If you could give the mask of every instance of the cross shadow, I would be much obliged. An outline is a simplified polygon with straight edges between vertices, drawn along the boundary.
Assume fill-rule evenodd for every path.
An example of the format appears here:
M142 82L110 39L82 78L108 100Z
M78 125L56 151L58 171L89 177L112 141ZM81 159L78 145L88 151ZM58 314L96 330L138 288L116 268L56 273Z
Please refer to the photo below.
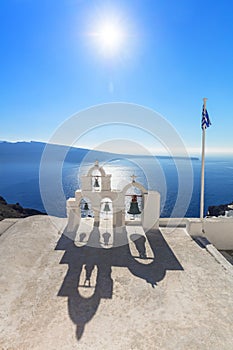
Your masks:
M68 265L68 270L57 296L68 297L68 309L69 315L73 323L76 324L76 334L77 340L81 339L86 325L93 317L97 312L101 299L111 299L113 294L113 281L111 277L112 266L117 267L127 268L134 276L143 280L150 284L153 288L164 278L167 270L184 270L168 245L159 230L153 230L146 234L155 258L151 263L146 265L139 262L132 257L128 244L108 249L103 249L99 243L100 233L97 227L94 227L93 231L90 236L90 241L94 247L88 245L81 247L77 247L74 243L72 236L67 237L64 232L59 240L55 249L65 251L60 263ZM85 287L86 282L92 294L84 297L80 292L80 288ZM127 232L123 228L121 240L127 242ZM96 267L97 273L95 281L90 283ZM81 283L82 273L85 273L84 283ZM113 235L118 235L115 231Z

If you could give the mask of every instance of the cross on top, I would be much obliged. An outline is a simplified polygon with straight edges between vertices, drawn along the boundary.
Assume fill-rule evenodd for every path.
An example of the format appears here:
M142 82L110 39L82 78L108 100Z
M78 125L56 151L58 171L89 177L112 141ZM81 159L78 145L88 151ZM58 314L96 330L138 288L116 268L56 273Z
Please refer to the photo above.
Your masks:
M134 175L134 174L132 175L131 176L133 184L134 183L136 178L138 177Z

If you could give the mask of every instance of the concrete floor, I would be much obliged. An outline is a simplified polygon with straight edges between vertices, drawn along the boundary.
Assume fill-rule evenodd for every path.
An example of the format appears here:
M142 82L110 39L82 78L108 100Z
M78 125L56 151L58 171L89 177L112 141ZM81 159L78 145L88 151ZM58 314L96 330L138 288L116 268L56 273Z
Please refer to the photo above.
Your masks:
M233 349L233 278L230 272L224 269L209 252L198 245L188 236L184 228L171 229L165 228L147 233L149 247L156 258L150 262L132 256L129 244L110 249L83 247L77 247L70 238L62 234L67 220L53 218L53 224L49 217L36 216L25 219L2 221L0 227L0 350L57 349L67 350L74 349L120 349L124 350L135 349L175 349L179 350L210 349ZM127 242L127 230L117 233L117 241ZM86 270L91 272L90 282L85 282Z

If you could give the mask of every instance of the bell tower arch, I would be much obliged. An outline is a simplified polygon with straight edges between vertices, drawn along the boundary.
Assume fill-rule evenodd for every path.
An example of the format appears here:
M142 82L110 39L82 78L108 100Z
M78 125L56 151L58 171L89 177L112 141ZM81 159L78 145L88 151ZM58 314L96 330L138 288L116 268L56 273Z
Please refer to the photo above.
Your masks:
M94 215L94 224L99 226L100 220L100 209L104 198L109 198L109 203L111 200L111 207L113 218L112 222L114 227L122 227L129 223L125 218L125 197L128 190L133 187L139 190L141 194L140 196L135 193L133 198L131 198L131 210L129 207L129 212L136 215L139 214L141 218L141 224L145 230L152 228L158 227L158 222L160 214L160 194L156 191L149 191L145 189L143 185L135 181L136 176L132 175L132 181L128 184L120 191L112 190L111 187L111 175L105 173L104 169L100 166L97 160L95 164L91 167L86 175L81 176L81 188L75 191L75 198L69 198L67 201L68 231L75 231L79 227L81 218L80 211L80 202L82 198L88 198L90 201ZM137 201L137 197L142 197L142 204L140 210ZM109 204L105 206L106 213L110 207Z

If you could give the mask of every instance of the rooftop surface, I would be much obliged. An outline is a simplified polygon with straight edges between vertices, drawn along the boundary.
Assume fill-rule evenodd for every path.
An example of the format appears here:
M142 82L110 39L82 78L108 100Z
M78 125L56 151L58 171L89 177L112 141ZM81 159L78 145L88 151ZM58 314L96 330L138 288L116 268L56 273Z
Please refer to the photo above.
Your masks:
M120 349L124 350L133 349L176 349L180 350L209 349L232 349L233 339L233 278L231 272L225 269L208 251L197 244L187 233L185 228L163 228L149 232L147 236L151 251L155 258L142 260L131 255L130 244L110 249L83 247L77 247L71 239L62 234L67 220L56 218L56 228L48 216L35 216L24 219L3 220L0 224L0 262L1 266L0 283L0 349L22 350L35 349ZM87 269L91 272L90 285L85 283L85 278ZM121 238L127 242L127 232L120 232Z

